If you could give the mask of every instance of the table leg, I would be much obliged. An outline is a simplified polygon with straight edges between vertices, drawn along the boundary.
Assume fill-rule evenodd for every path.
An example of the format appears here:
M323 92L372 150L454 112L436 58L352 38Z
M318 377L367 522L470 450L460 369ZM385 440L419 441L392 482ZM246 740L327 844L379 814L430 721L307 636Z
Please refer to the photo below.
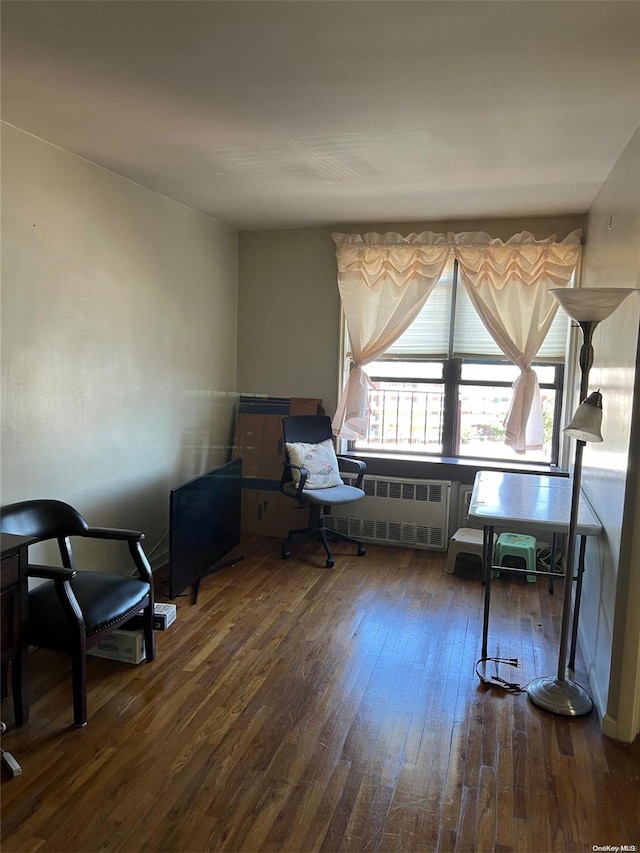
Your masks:
M555 571L556 560L557 546L557 542L558 534L555 532L552 533L552 538L550 556L549 571L551 572ZM554 590L553 583L553 575L551 574L549 578L549 593L553 594Z
M27 654L28 650L25 646L12 661L11 667L12 673L12 686L15 720L16 726L21 726L27 722L29 718L28 674Z
M494 526L484 526L483 535L482 569L485 587L483 630L482 655L483 659L487 657L489 619L490 603L490 592L492 572Z
M582 535L580 539L579 555L577 571L576 588L570 652L568 667L573 670L575 667L575 661L577 641L577 635L582 585L586 544L586 536ZM573 581L572 577L567 576L564 583Z

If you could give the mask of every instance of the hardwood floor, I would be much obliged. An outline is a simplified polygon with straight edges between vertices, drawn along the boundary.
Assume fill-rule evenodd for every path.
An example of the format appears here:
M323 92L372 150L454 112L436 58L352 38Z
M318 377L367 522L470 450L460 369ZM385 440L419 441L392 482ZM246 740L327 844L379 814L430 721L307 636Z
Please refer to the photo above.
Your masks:
M159 634L157 661L136 666L89 658L89 725L84 729L73 729L69 669L64 657L38 649L30 655L31 715L28 725L13 730L11 701L2 703L2 717L11 724L2 744L22 763L23 775L2 781L2 851L361 851L590 851L599 846L640 845L640 743L625 746L602 737L595 714L570 720L533 707L524 693L513 694L481 684L475 672L482 632L482 591L475 569L446 575L442 553L370 547L364 559L351 554L350 546L337 546L335 569L327 570L316 545L303 546L282 562L277 540L253 538L243 543L244 560L204 580L197 605L179 597L177 622ZM503 575L494 585L489 653L520 659L520 668L499 666L500 676L521 683L556 672L561 582L552 597L542 582L529 586L521 576ZM580 670L575 679L589 686Z

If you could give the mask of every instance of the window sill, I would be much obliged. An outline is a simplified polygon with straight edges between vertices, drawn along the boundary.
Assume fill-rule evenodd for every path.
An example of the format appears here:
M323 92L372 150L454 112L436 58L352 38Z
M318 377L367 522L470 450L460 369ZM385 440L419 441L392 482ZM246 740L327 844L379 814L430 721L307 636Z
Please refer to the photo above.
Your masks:
M391 477L403 477L419 479L449 480L472 484L476 474L479 470L489 470L520 473L542 474L552 476L567 477L569 473L554 466L544 464L526 463L480 459L394 454L388 454L367 451L361 452L348 451L342 455L360 459L367 464L367 474Z

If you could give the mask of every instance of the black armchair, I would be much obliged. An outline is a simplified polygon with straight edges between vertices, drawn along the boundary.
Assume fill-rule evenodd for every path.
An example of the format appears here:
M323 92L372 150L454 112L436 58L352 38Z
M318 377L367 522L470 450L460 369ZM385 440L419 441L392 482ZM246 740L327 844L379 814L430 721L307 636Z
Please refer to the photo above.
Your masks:
M289 531L287 538L282 546L282 558L288 558L291 553L290 547L294 537L316 538L321 541L327 555L326 567L333 568L334 562L329 542L330 538L342 540L358 545L357 556L362 556L366 553L361 543L349 536L326 528L324 518L331 510L331 506L354 502L366 496L361 486L366 467L364 462L344 456L336 456L333 447L333 439L330 417L322 415L301 415L282 418L285 447L285 459L281 481L281 489L284 494L297 500L301 507L310 508L310 523L308 527ZM356 474L355 486L345 485L338 472L350 469Z
M28 644L70 654L72 663L74 725L85 726L87 721L86 672L86 651L142 609L146 656L148 662L155 658L155 637L153 629L153 581L151 569L141 544L145 535L136 531L89 526L77 510L64 502L53 500L30 500L5 506L0 511L0 532L33 537L36 542L57 539L62 563L61 567L28 564L29 577L45 580L29 592ZM72 536L126 542L138 577L113 573L76 570L70 540Z

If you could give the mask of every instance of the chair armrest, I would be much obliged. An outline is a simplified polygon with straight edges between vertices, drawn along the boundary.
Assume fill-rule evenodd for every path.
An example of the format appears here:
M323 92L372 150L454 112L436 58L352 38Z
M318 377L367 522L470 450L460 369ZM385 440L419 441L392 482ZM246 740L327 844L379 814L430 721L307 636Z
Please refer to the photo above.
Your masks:
M83 537L109 540L132 541L142 541L145 537L144 533L137 531L117 528L97 527L89 527L82 533Z
M28 564L28 576L41 579L54 580L55 590L68 622L70 632L80 642L84 635L85 627L84 619L70 582L77 574L76 570L64 567L47 566L32 564Z
M104 528L98 527L93 527L86 530L82 537L116 541L126 541L130 555L135 566L140 579L150 584L153 590L153 574L150 564L141 543L145 536L142 532L120 529Z
M288 482L286 479L287 468L291 474L291 469L296 469L300 471L300 480L297 489L296 496L301 503L302 494L308 475L307 469L289 462L283 462L284 469L282 483ZM293 482L293 477L291 477L291 482Z
M145 534L139 531L116 528L98 527L89 527L82 534L84 538L92 538L115 541L127 541L130 554L135 565L140 579L147 582L153 587L153 580L152 571L150 565L142 547L141 543L145 538Z
M361 488L361 484L366 470L366 462L349 457L338 455L337 457L339 464L339 468L343 465L350 466L358 472L355 487L357 488Z
M29 577L58 581L71 580L76 574L76 570L63 567L46 566L33 564L29 564L27 568L27 573Z
M140 579L149 583L152 592L153 594L153 573L150 564L139 540L129 540L128 546L131 557L137 569Z

